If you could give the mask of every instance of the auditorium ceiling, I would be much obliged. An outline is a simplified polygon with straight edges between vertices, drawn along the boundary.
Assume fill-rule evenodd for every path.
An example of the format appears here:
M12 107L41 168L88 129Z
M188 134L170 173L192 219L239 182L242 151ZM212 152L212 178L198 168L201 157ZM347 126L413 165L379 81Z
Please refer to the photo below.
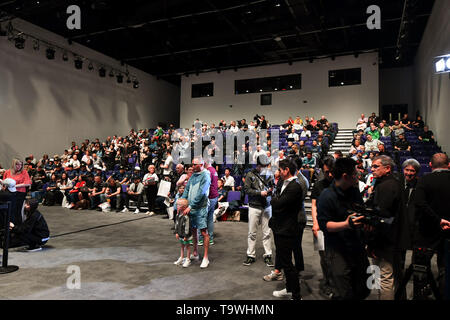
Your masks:
M435 0L255 0L251 1L223 0L129 0L125 1L87 0L83 1L49 0L1 0L0 5L0 21L18 17L63 36L70 42L77 42L151 74L178 84L181 75L278 63L286 63L303 60L375 51L380 52L380 68L407 66L412 64ZM81 30L69 30L66 25L68 5L77 4L81 9ZM370 5L378 5L381 10L381 29L370 30L366 23L371 14L365 13Z

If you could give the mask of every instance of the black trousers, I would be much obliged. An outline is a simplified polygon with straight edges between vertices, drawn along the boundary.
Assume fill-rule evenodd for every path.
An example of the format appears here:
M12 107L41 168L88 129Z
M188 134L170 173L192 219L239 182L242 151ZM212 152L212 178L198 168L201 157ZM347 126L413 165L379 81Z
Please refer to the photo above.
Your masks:
M329 264L327 259L326 252L324 251L319 251L320 261L321 268L323 275L323 285L326 287L331 287L332 285L330 272L329 268Z
M305 226L303 224L299 226L299 229L300 233L299 237L296 237L297 243L294 247L293 254L294 255L295 267L298 273L299 272L304 271L304 260L302 246L302 241L303 233ZM276 254L275 259L275 266L274 266L276 270L282 270L282 267L277 254Z
M300 288L298 272L294 266L292 260L292 255L294 251L294 248L298 245L298 241L297 237L288 237L274 234L274 239L276 250L276 261L284 272L286 279L286 286L287 292L291 292L294 299L298 299L301 297L300 292Z
M18 235L20 234L11 233L10 244L10 248L18 247L23 245L27 245L31 247L44 245L47 241L42 241L43 238L33 234L30 232L31 233L22 234Z
M143 201L143 196L142 194L136 195L131 195L127 193L125 193L125 205L129 210L129 202L130 200L137 201L137 209L139 210L141 209L141 205Z
M370 294L370 290L367 285L367 280L370 275L366 272L369 265L369 261L367 255L363 249L355 250L342 251L332 247L328 247L326 250L326 254L329 264L330 272L332 279L334 292L336 295L333 299L346 300L363 300Z
M148 185L146 189L146 194L148 205L148 209L149 211L153 211L155 210L155 206L158 188L157 189L157 185Z
M304 260L302 246L302 239L305 226L306 225L302 224L300 225L299 226L299 235L300 236L296 237L297 242L295 246L294 247L293 255L294 255L295 266L298 273L299 272L304 271Z

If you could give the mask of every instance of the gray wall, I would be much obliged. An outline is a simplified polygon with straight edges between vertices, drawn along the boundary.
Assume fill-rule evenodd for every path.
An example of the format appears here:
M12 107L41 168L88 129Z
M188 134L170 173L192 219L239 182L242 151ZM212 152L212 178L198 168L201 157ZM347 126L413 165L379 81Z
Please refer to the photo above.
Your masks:
M413 96L413 67L404 67L402 68L398 68L380 69L379 77L380 79L380 114L383 105L400 104L408 104L409 117L415 117L415 110Z
M414 77L415 81L414 86L414 99L416 107L420 112L426 122L434 133L439 145L441 145L444 151L450 152L450 85L449 74L434 74L435 68L433 64L433 58L445 54L450 54L450 12L448 0L436 0L417 54L415 60Z
M11 158L16 156L23 158L31 153L40 158L43 153L53 154L60 153L69 146L71 141L79 142L83 139L105 138L114 134L125 135L132 129L155 127L160 120L178 124L179 106L179 88L136 69L130 68L130 72L137 75L140 82L140 88L136 90L129 83L117 84L115 78L108 77L109 69L106 78L99 78L97 70L89 71L85 62L82 70L75 70L71 55L68 62L62 61L61 54L58 50L54 61L45 58L45 46L41 45L40 51L33 51L31 40L26 42L24 51L16 49L13 42L8 41L6 37L0 37L0 117L2 125L0 127L0 164L9 168ZM18 29L68 47L67 41L56 35L21 20L12 23ZM75 44L69 47L75 52L123 70L118 62L87 48Z
M196 118L211 123L217 123L222 119L227 121L245 118L250 121L256 113L265 115L269 122L275 124L283 123L290 116L294 117L298 115L303 119L307 116L314 116L317 120L322 115L326 115L328 120L339 123L340 128L355 128L357 120L361 113L378 112L379 106L378 53L360 54L357 59L353 55L336 57L335 61L328 59L315 60L313 64L308 61L294 62L291 66L287 64L281 64L240 69L236 72L232 70L223 71L219 74L216 72L202 73L197 76L182 77L181 93L180 120L182 127L190 127ZM302 73L302 90L281 91L272 93L272 106L260 106L260 93L234 95L234 84L235 80L291 74ZM362 84L358 85L338 87L328 87L328 70L354 68L362 67ZM214 82L214 97L191 98L191 84ZM304 99L308 103L303 103Z

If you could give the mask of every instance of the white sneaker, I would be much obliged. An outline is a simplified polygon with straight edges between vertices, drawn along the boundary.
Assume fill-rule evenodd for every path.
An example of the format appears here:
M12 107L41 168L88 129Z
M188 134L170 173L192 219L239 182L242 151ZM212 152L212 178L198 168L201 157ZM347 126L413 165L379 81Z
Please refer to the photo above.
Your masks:
M140 210L138 209L137 208L134 212L135 214L140 213Z
M146 214L150 216L153 216L155 213L152 211L153 212L147 211Z
M279 291L273 291L273 296L280 298L290 298L292 297L292 293L287 292L286 288L284 289L283 289Z
M121 212L123 213L128 212L129 212L128 208L125 207Z
M209 260L205 258L204 257L200 266L200 268L207 268L209 264Z
M199 255L195 256L192 254L191 253L190 260L191 260L199 261L199 257L200 259Z
M182 265L185 261L187 259L179 257L177 261L174 262L175 265Z
M191 260L189 259L185 259L185 260L182 266L184 267L182 268L186 268L190 266L191 264Z

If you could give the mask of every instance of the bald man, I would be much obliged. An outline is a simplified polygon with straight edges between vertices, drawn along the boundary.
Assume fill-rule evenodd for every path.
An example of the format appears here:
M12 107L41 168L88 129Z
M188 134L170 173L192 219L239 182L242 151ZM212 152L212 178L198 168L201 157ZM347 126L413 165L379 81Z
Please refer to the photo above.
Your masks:
M416 215L416 219L419 225L419 233L416 245L422 247L426 247L434 249L437 253L437 263L439 272L438 279L440 292L444 296L445 278L445 241L450 239L450 203L450 180L449 159L447 155L443 153L438 153L433 155L429 164L432 169L432 173L422 177L417 184L415 197Z

